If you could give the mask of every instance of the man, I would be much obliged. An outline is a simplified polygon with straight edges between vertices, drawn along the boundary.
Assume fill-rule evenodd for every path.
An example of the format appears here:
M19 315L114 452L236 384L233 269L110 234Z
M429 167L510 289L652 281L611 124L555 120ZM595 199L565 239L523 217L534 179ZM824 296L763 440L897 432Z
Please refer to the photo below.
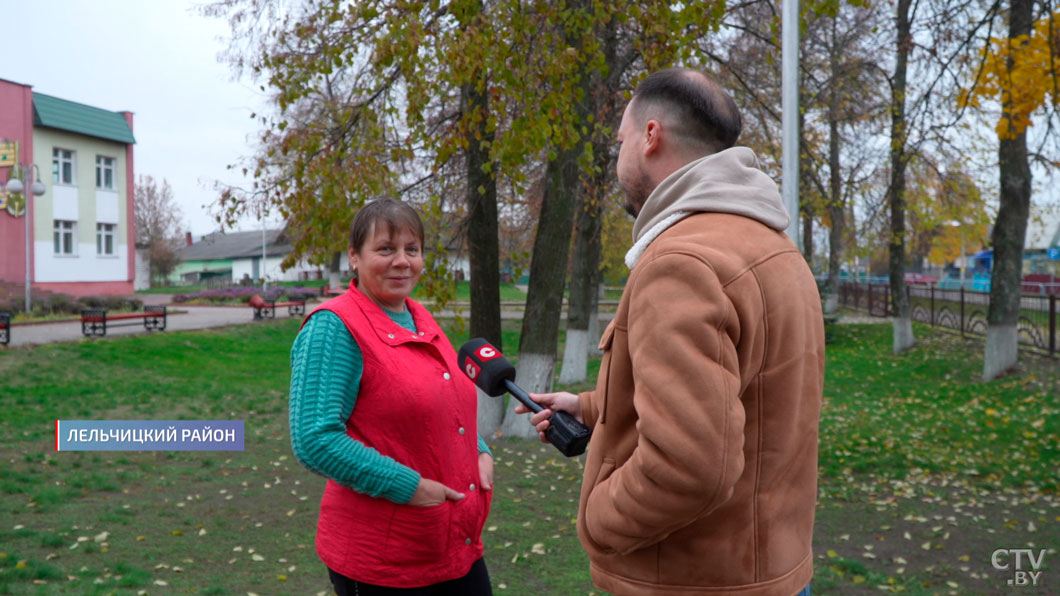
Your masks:
M634 244L626 259L631 271L617 311L599 343L604 354L596 389L582 394L552 393L532 396L548 408L529 419L542 433L553 408L568 411L593 428L581 493L578 521L579 537L589 556L594 584L619 595L692 594L755 596L791 596L808 593L813 570L811 543L816 495L818 425L824 370L823 320L815 281L797 248L784 232L789 221L775 183L759 169L752 150L734 146L742 123L733 99L715 82L696 70L670 69L649 75L638 87L623 116L619 132L618 178L628 197L627 209L635 216Z

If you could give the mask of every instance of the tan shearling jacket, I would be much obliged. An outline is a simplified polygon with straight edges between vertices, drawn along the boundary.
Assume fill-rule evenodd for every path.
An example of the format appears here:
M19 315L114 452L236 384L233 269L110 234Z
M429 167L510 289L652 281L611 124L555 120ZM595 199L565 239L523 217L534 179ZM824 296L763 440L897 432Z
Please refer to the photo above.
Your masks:
M754 218L729 212L696 211L667 224L637 258L615 315L599 343L604 354L596 389L580 396L583 418L593 429L579 505L578 534L589 556L594 584L617 595L686 595L793 596L809 583L813 570L811 543L816 497L818 426L824 367L823 320L815 282L798 249L784 233ZM672 211L682 208L681 196L671 197Z

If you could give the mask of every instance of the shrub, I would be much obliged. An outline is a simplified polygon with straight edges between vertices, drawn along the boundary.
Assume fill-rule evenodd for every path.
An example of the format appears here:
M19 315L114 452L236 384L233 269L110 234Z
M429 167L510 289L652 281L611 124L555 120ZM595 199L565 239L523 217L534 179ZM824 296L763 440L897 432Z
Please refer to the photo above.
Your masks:
M12 296L0 301L0 312L7 312L13 315L23 312L24 306L24 299L21 297Z
M286 288L274 285L263 292L260 288L254 287L231 286L223 288L212 289L191 293L175 295L172 301L176 303L199 303L218 304L247 303L254 294L260 294L265 300L301 299L317 295L317 290L310 288L299 287L295 288Z
M130 299L123 296L86 296L79 299L78 311L82 308L103 308L109 310L142 310L142 301L138 299Z
M42 299L35 301L35 310L40 310L46 313L55 314L77 314L80 310L80 306L77 300L70 295L59 293L55 293Z
M309 300L309 299L319 295L319 290L315 288L303 287L294 287L290 288L286 288L282 299L289 300Z

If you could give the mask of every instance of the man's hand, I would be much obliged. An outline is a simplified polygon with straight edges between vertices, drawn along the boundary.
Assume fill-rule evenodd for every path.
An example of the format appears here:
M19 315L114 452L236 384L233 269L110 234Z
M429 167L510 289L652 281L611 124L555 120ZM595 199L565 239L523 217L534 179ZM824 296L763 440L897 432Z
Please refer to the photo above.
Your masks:
M491 490L493 485L494 467L493 457L488 453L480 453L478 459L480 479L480 486L481 490Z
M542 442L548 443L544 433L549 426L548 419L552 416L553 410L562 410L568 412L579 422L584 423L581 416L580 401L577 395L565 392L555 392L557 393L529 394L531 398L545 409L531 416L530 422L539 432L539 437ZM521 414L531 412L524 404L517 404L514 412Z
M421 478L420 482L412 498L407 505L424 507L435 506L442 504L447 500L451 500L458 501L464 499L465 495L454 490L436 481L425 478Z

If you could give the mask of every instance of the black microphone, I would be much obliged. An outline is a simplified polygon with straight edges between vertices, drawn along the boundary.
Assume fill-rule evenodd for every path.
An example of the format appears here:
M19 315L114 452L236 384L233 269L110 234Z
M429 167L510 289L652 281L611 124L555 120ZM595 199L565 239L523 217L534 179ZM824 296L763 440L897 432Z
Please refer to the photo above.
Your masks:
M474 338L462 345L458 352L458 365L477 386L491 397L495 397L507 392L536 414L544 409L541 405L531 399L525 391L514 383L516 371L513 365L494 347L483 338ZM573 416L564 411L556 410L549 419L550 424L544 436L567 457L583 454L591 436L590 429L576 420Z

